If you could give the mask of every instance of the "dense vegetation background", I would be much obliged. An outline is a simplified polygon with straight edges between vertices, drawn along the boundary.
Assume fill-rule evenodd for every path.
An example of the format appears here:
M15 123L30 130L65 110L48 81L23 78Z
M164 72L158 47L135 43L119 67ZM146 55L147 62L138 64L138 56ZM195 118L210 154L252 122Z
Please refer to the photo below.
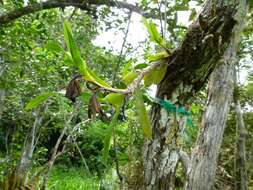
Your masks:
M190 0L178 1L150 1L142 0L134 5L146 12L147 18L153 20L140 22L148 32L142 34L148 37L133 48L131 37L127 36L133 20L131 9L119 9L106 4L102 6L96 5L80 8L66 7L39 11L22 17L8 23L0 23L0 176L1 188L9 189L25 182L27 189L46 188L51 190L78 189L122 189L122 180L126 189L139 189L143 182L143 148L145 141L149 136L145 115L145 111L133 96L125 97L123 102L125 106L117 108L117 98L104 100L108 92L103 92L96 94L99 105L90 102L95 92L86 84L87 80L79 78L78 82L81 90L73 103L66 95L66 90L73 79L80 71L78 64L73 64L73 47L77 47L83 59L89 68L107 83L118 89L125 89L136 76L135 70L141 70L155 61L168 57L170 53L159 53L164 46L152 36L152 28L155 24L161 38L166 40L166 46L171 52L180 45L185 36L188 27L178 21L178 14L189 14L189 22L193 21L199 9L203 2ZM248 189L253 188L253 75L252 66L253 30L252 13L250 8L245 20L245 28L242 33L242 39L238 51L236 66L237 84L234 91L235 95L240 101L245 129L244 133L239 133L237 115L235 110L236 104L232 102L216 168L215 189L235 189L237 181L242 177L237 175L238 143L240 139L245 139L245 178ZM201 89L191 100L189 107L190 121L181 134L180 145L189 154L194 147L201 124L201 118L206 106L207 88L205 84ZM157 70L158 74L146 77L140 96L148 112L155 101L151 92L161 80L158 75L165 75ZM112 38L119 38L120 49L94 45L94 41L106 31L116 31ZM38 1L5 0L1 3L0 16L26 5L33 5ZM179 162L175 176L175 189L183 189L185 178L183 165ZM106 120L99 113L91 114L90 119L88 112L92 112L96 106L106 115ZM66 19L71 26L72 34L68 36L64 30L64 20L66 30ZM19 179L14 175L19 169L28 175L23 179ZM69 48L67 39L72 36L76 45ZM22 158L27 159L21 169ZM108 142L108 134L112 135ZM66 51L72 52L72 57Z

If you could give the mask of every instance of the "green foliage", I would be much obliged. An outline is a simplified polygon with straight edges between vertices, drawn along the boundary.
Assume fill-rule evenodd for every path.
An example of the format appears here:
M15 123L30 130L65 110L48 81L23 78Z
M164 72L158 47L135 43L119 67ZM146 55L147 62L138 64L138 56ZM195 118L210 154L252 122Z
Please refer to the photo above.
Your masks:
M251 10L253 7L253 0L248 0L248 2L250 6Z
M248 79L248 83L245 87L245 93L247 101L252 107L253 105L253 74L249 75Z
M119 109L121 107L125 96L121 94L117 93L111 93L109 94L102 99L101 99L102 101L110 104L114 106L113 107L116 109Z
M76 189L95 190L99 190L100 188L99 180L97 177L93 177L89 176L85 173L85 169L81 167L76 167L68 168L63 166L59 166L52 170L53 171L49 179L48 188L50 190L65 190Z
M145 88L146 87L148 87L152 85L153 84L159 84L164 77L167 71L167 65L168 67L167 63L162 62L159 66L155 68L150 72L146 75L145 75L143 79L144 79Z
M157 30L156 26L155 25L152 21L148 21L144 18L143 17L143 22L147 29L150 36L150 40L156 43L161 47L168 51L169 53L169 49L167 47L166 41L164 40Z
M91 93L87 92L82 92L78 97L78 99L87 104L88 104L91 97L92 96Z
M105 137L104 141L103 156L103 160L105 164L107 164L109 151L110 148L111 140L112 135L115 130L115 129L117 122L121 107L121 106L116 105L118 106L115 107L115 112L109 126L108 126Z
M141 92L137 92L135 99L130 99L125 109L127 120L123 122L118 122L122 102L125 96L115 93L111 93L105 97L100 97L101 101L112 105L116 110L110 125L96 121L87 124L87 108L91 95L86 89L77 99L77 103L71 104L64 96L66 86L77 69L86 81L90 81L103 87L110 87L110 82L114 72L113 68L118 64L119 57L110 50L94 46L92 43L102 25L120 28L124 24L124 20L119 19L117 13L107 7L97 10L98 19L91 18L88 12L77 11L71 19L71 25L65 20L64 25L64 35L67 51L61 45L62 37L62 18L68 18L70 11L49 10L23 17L8 25L0 27L0 48L1 76L0 88L7 93L3 103L0 99L0 113L2 110L0 125L0 181L2 181L5 174L17 165L20 158L23 144L27 134L35 119L33 113L25 111L35 108L47 100L48 108L41 113L44 117L38 132L39 136L33 157L33 166L38 167L44 164L48 159L53 146L62 128L77 104L82 102L77 114L70 123L72 129L78 124L80 127L71 134L78 144L92 174L101 177L111 167L116 155L110 148L113 131L115 133L116 145L121 172L125 174L130 181L140 179L133 175L133 170L141 166L141 155L144 137L152 138L152 131L145 104L150 106L153 102ZM186 27L178 23L178 11L191 11L190 20L194 19L196 12L195 8L190 9L188 0L181 1L177 0L173 3L167 2L167 31L166 40L162 38L153 22L144 20L151 41L166 50L155 54L148 42L145 43L146 48L145 53L147 62L162 61L170 56L169 49L178 47L185 34ZM72 142L65 153L57 159L57 163L64 165L64 167L58 167L49 178L49 189L99 189L99 178L87 176L85 171L82 167L84 164L74 144ZM226 131L219 162L219 167L225 168L226 172L222 173L229 177L233 175L233 171L235 132L235 118L231 113ZM129 53L132 49L128 43L125 51L127 55L122 55L119 67L123 67L117 79L121 80L123 88L130 84L138 75L139 70L148 67L146 63L137 64L134 57L127 61L123 57L132 57ZM248 105L252 105L252 82L250 78L247 85L240 88L240 93L243 104L244 116L247 126L253 125L252 114ZM194 98L194 103L191 107L192 120L187 122L200 126L206 96L197 94ZM248 18L248 26L244 32L240 58L248 59L252 54L252 18ZM164 63L145 76L144 83L146 87L160 83L167 71L167 64ZM196 139L198 127L187 127L182 134L184 139L183 147L190 151ZM153 1L143 0L137 3L139 7L143 8L149 15L158 15L157 0ZM24 5L24 1L5 1L1 9L5 12ZM252 157L252 129L248 126L247 152L247 158ZM175 107L162 102L162 106L175 110ZM249 178L252 182L253 172L249 170ZM116 20L112 23L112 16L116 16ZM184 114L186 110L180 109L179 111ZM30 5L36 1L29 1ZM199 0L196 3L204 3ZM136 127L139 123L142 127ZM252 165L249 160L248 165Z
M46 45L45 48L49 51L56 53L60 53L64 52L64 50L61 46L59 42L54 40L50 40Z
M139 89L135 94L135 101L136 111L138 116L138 120L143 130L144 135L148 138L151 139L152 137L152 128L150 120L147 113L145 105L143 99L142 94L143 94Z
M107 134L107 130L109 127L108 125L100 121L95 121L90 125L88 129L84 127L84 131L81 133L77 135L77 142L80 149L85 159L91 173L101 176L106 169L107 169L103 161L103 156L104 140ZM59 163L64 164L69 163L66 160L69 158L74 159L71 161L71 165L78 166L83 165L84 167L84 164L80 155L78 151L74 148L67 154L65 159L64 159ZM111 154L108 153L108 157L109 161L107 162L107 166L111 166L111 161L112 159Z
M29 102L27 104L25 107L25 110L29 110L33 109L37 107L42 103L48 99L48 98L53 96L57 94L52 92L48 92L37 96Z
M164 59L169 57L171 55L166 51L162 51L164 52L159 52L154 55L150 55L148 58L148 61L152 62Z
M74 41L71 29L70 23L66 21L64 23L64 37L67 48L70 53L75 64L79 70L79 71L81 74L86 75L86 67L87 67L85 62L84 61L81 57L80 51L79 50Z
M82 58L79 50L74 41L70 25L70 23L66 21L64 23L64 36L66 45L72 57L72 59L74 63L77 67L80 73L81 74L83 75L85 80L92 82L102 87L110 87L110 85L109 85L101 79L92 71L88 68L85 62Z
M128 72L127 74L122 77L122 80L126 85L131 84L138 75L136 72Z

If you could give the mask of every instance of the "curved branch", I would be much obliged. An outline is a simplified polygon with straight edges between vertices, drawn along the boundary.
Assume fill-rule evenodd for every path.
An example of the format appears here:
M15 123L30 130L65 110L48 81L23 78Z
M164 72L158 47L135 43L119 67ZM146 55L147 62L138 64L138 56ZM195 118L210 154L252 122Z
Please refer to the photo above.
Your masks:
M131 11L142 15L146 17L151 16L150 14L146 13L143 11L138 7L132 4L120 1L110 0L89 0L85 1L81 0L47 0L49 1L42 2L16 9L6 13L0 16L0 25L9 23L10 22L22 16L37 12L48 9L57 8L62 8L66 7L71 6L79 8L86 10L89 10L89 7L93 5L98 6L106 5L108 6L120 8L125 9L127 9Z
M128 95L132 95L139 87L141 83L141 82L145 75L146 75L161 64L163 63L162 60L160 60L152 63L147 67L142 70L143 71L138 72L138 76L134 80L126 89L121 89L109 87L100 86L99 84L95 84L101 87L101 89L106 90L112 92Z

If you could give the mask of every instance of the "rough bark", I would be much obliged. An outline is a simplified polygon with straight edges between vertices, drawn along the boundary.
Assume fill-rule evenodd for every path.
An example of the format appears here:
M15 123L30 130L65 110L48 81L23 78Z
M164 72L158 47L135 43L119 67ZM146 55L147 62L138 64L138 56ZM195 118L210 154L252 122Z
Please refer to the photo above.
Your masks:
M248 189L247 182L247 178L246 159L246 148L245 146L247 134L246 128L244 124L241 108L240 101L236 99L235 104L236 113L237 121L237 128L238 138L236 143L237 151L236 156L236 160L235 165L236 163L235 179L236 177L235 185L235 189L238 190L246 190Z
M236 146L235 165L235 190L246 190L248 189L247 180L246 158L246 144L245 146L247 135L247 131L244 122L243 115L239 98L239 95L237 91L237 85L236 72L235 74L235 79L234 77L235 85L234 99L236 118L236 127L237 137Z
M232 101L233 87L233 74L234 76L233 67L237 50L238 44L240 40L240 33L242 30L243 23L243 19L245 15L246 5L246 1L242 0L237 2L238 7L237 8L238 11L234 18L236 19L238 23L234 29L230 41L229 45L223 57L220 61L220 65L214 72L211 77L209 85L209 89L207 106L206 110L202 119L202 123L200 132L197 141L196 145L192 154L191 162L188 171L187 180L185 186L185 190L209 190L213 189L217 160L218 154L222 140L226 122L227 113L229 112L230 102Z
M216 69L212 75L209 85L209 89L207 107L202 120L201 130L198 138L197 143L192 155L190 166L188 169L188 174L185 189L188 190L209 190L213 189L213 184L215 176L215 172L217 160L219 149L221 144L226 123L226 117L229 110L230 104L232 99L233 87L233 69L232 71L233 64L223 64Z
M206 0L200 14L189 28L185 38L180 47L174 51L168 62L168 67L166 75L162 82L159 84L156 96L163 99L166 97L171 101L179 105L186 105L193 96L205 83L207 79L218 63L221 64L226 64L227 60L219 61L225 51L227 52L234 27L236 23L235 16L238 10L237 8L238 2L233 2L229 4L225 1L216 1ZM173 189L173 178L179 158L179 149L176 142L176 138L171 141L170 137L173 131L180 131L180 126L176 126L181 119L174 121L173 117L157 105L153 105L151 113L151 117L153 130L153 138L151 141L147 140L144 149L144 163L145 189Z

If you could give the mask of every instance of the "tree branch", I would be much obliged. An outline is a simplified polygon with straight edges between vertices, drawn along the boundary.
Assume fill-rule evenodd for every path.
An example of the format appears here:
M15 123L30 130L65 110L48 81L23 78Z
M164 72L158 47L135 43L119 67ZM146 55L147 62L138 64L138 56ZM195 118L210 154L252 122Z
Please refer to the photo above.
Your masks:
M230 6L217 7L212 5L211 1L206 1L203 10L193 23L189 27L185 37L181 44L172 54L168 63L167 72L165 77L162 82L158 86L157 97L162 98L166 95L168 99L174 98L172 101L183 105L188 102L191 98L206 82L208 78L218 63L224 52L227 48L231 38L232 32L237 21L236 14L237 14L236 7ZM157 109L155 112L160 113Z
M138 7L132 4L120 1L110 0L86 0L86 3L82 0L49 0L44 2L38 3L13 10L4 14L0 16L0 26L4 24L6 24L12 21L25 15L26 15L44 10L48 9L57 8L62 8L70 6L80 8L83 10L89 10L89 7L93 5L97 6L101 6L103 5L120 8L125 9L127 9L133 12L140 14L145 17L152 17L152 15L144 12Z
M145 68L141 71L138 74L137 78L130 84L128 88L124 89L121 89L109 87L105 87L101 86L101 89L106 90L112 92L128 95L132 95L139 87L144 76L150 72L161 64L162 64L162 61L156 61L158 62L154 62L149 66Z

